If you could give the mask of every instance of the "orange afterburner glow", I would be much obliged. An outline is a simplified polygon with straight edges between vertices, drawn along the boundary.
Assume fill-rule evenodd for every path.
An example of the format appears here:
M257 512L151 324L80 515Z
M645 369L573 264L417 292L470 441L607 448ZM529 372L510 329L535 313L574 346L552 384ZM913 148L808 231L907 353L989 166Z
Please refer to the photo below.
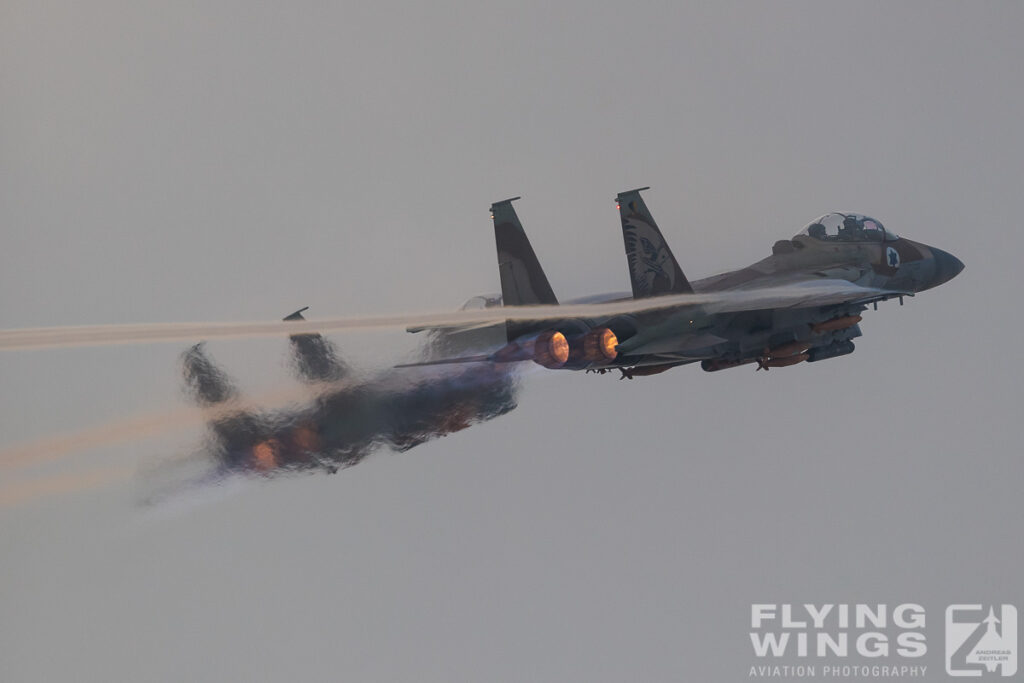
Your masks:
M543 366L550 368L558 368L565 364L569 357L569 342L561 332L549 330L538 336L534 343L534 361Z
M618 343L617 337L610 328L600 328L588 332L584 338L584 359L590 362L606 362L615 360L618 354L616 347Z
M253 463L256 469L263 471L270 471L278 466L276 454L278 443L272 439L255 444L252 449Z

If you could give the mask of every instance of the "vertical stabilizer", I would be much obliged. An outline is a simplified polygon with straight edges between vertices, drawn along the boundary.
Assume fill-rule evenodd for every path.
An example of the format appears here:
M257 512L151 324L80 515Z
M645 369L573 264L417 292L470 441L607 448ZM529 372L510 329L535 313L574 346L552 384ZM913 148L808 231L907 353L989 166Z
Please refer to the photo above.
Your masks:
M634 299L670 294L692 293L693 289L683 273L640 194L642 190L650 189L646 187L619 193L616 199L622 224L625 247Z
M492 204L491 211L494 224L500 278L504 305L509 306L546 304L551 305L558 302L512 205L512 201L520 198L517 197Z

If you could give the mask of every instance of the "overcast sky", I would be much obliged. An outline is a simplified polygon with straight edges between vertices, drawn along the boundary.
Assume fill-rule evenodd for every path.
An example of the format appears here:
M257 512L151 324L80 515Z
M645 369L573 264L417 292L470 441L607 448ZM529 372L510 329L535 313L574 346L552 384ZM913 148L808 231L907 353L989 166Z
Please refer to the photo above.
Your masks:
M967 264L959 278L908 301L867 312L853 356L765 373L747 367L710 375L693 366L630 382L579 373L532 373L511 414L400 454L381 453L342 474L276 479L154 514L137 503L148 485L140 471L199 448L200 429L88 452L29 470L0 469L5 487L57 482L3 512L0 524L0 678L7 680L179 680L600 681L739 680L754 662L748 634L751 602L919 602L928 608L928 673L942 671L942 611L956 602L1022 603L1021 412L1021 191L1024 178L1024 6L1016 2L796 3L280 3L20 2L0 3L0 328L125 322L273 320L307 304L317 316L452 309L472 295L499 290L488 204L511 196L559 298L629 288L614 194L648 184L647 202L690 279L753 263L822 212L847 209L874 216L904 236L949 250ZM144 413L182 408L177 344L0 354L0 447ZM211 342L209 349L246 391L290 385L283 341ZM388 364L416 341L398 332L333 337L345 356L363 364ZM68 488L128 467L128 475L102 486Z

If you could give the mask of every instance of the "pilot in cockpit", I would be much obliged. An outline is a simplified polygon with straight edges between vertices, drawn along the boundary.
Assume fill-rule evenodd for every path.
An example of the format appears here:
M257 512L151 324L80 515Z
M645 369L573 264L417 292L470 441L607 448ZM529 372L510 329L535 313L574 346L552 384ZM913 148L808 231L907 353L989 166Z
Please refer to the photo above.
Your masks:
M854 216L846 216L843 221L842 225L839 229L839 241L862 241L864 238L864 230L862 224Z
M885 229L880 222L872 218L858 214L831 213L821 217L806 228L802 233L818 240L833 242L879 242L896 240L898 237Z

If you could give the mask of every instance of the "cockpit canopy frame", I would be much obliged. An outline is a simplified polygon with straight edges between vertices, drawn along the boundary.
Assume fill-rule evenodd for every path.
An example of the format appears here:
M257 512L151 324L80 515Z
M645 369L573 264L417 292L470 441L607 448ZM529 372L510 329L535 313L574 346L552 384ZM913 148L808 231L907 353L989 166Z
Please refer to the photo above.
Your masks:
M886 229L880 221L862 214L838 212L831 212L820 217L808 225L800 234L824 241L849 243L850 242L887 242L899 239L898 235Z

